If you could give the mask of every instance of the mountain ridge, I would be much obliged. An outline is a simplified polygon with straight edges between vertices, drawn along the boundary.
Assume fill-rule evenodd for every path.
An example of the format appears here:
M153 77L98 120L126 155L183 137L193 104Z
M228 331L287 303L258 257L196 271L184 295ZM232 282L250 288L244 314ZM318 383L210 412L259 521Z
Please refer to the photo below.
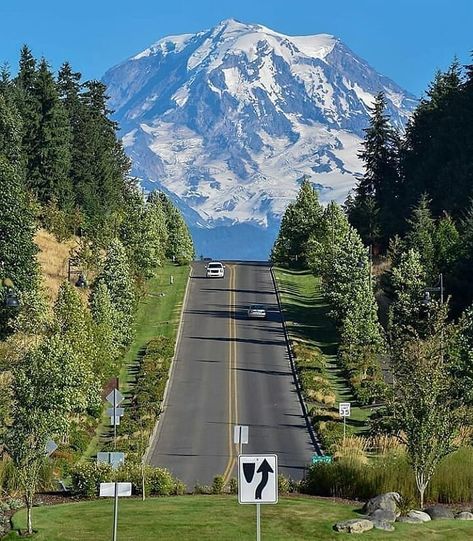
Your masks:
M133 161L133 174L140 178L145 188L162 187L175 195L182 210L187 206L190 226L201 227L247 223L266 228L279 220L287 205L296 195L301 178L308 175L319 190L323 202L332 199L342 201L362 173L362 166L357 155L369 117L369 108L377 92L384 91L393 125L403 128L416 103L415 98L386 77L379 74L332 34L318 34L311 36L287 36L263 26L226 19L211 29L196 33L165 37L111 69L104 76L115 118L120 123L125 149Z

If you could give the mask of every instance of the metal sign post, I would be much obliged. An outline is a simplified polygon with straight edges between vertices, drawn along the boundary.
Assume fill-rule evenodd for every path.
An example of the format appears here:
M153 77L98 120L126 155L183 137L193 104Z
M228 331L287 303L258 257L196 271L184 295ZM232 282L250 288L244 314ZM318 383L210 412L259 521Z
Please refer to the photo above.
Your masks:
M238 458L238 498L240 504L256 504L256 519L257 541L261 541L261 515L260 504L276 504L278 501L278 464L277 455L244 455L240 454Z
M242 445L244 444L248 444L249 428L248 426L242 425L235 425L234 428L234 444L238 444L239 446L239 453L241 456L242 452Z
M346 429L346 418L351 416L351 403L345 402L347 403L339 403L339 414L343 419L343 442L345 445Z
M114 407L108 409L107 412L110 416L111 423L114 429L114 450L116 450L116 445L117 427L120 423L120 419L124 412L124 408L118 408L118 406L124 399L124 395L117 389L115 389L106 397L107 401ZM114 503L113 536L113 541L117 540L118 509L119 484L116 480L114 486Z

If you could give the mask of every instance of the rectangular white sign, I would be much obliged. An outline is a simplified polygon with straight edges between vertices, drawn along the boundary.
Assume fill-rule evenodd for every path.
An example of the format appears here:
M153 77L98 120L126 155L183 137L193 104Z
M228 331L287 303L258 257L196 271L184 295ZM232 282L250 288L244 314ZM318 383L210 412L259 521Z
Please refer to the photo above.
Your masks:
M234 443L237 444L241 443L242 444L248 444L248 435L249 433L248 426L242 425L235 425L234 428Z
M111 482L112 483L100 483L100 497L115 497L115 483ZM120 482L116 484L118 493L118 497L122 497L131 496L132 492L132 484L129 482Z
M278 472L277 455L243 455L239 455L238 474L238 493L239 503L244 504L273 504L278 502Z
M351 413L351 403L339 403L339 413L340 417L350 417Z

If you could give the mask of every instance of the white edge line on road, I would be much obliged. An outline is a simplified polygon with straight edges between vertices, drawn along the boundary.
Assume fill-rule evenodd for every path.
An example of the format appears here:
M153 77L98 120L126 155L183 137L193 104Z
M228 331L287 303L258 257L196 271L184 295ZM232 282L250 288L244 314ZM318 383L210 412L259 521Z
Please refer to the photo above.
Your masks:
M308 414L308 409L303 395L301 386L291 349L289 340L289 336L283 310L276 278L273 269L272 264L270 267L270 272L272 279L278 305L281 316L281 320L286 342L287 349L291 368L296 386L296 388L306 425L315 450L320 456L324 454L321 444L314 430Z
M187 304L192 275L193 268L191 264L190 266L187 283L183 301L174 351L169 370L168 377L165 388L161 405L161 410L152 433L150 437L148 446L143 456L143 463L148 464L150 456L153 454L157 445L160 429L162 425L162 420L164 416L166 409L169 390L171 386L174 374L174 370L176 362L177 353L180 345L182 335L184 314Z

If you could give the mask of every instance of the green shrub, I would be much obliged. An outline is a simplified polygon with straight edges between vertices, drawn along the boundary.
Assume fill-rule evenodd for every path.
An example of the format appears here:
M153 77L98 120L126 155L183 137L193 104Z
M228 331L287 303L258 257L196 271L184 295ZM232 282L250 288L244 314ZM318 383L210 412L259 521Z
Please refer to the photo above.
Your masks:
M114 473L110 465L101 463L99 464L95 462L83 462L76 465L71 472L72 490L77 496L84 497L98 497L100 484L102 482L110 482L114 480Z
M76 465L71 473L72 484L73 492L77 495L83 497L94 497L98 495L101 482L111 482L115 481L132 483L132 493L137 495L142 494L142 468L140 463L126 463L117 470L113 470L109 464L98 464L95 462L84 462ZM148 495L163 496L175 494L184 489L182 483L176 481L166 469L146 465L144 469L145 475L145 490Z
M220 494L223 492L224 486L224 479L222 475L221 475L214 477L212 484L212 493L215 494Z
M317 423L315 428L319 435L324 449L329 449L333 446L341 442L343 438L344 429L343 426L343 422L339 421L322 421ZM346 426L346 435L351 435L353 431L351 427Z
M283 495L288 494L291 490L291 485L290 480L280 473L278 476L278 490L279 494Z
M212 487L198 483L194 486L193 494L196 495L207 494L211 494L212 492Z
M229 484L228 486L230 494L237 494L238 492L238 482L236 478L234 477L232 477L229 482Z
M187 488L185 484L181 481L180 480L176 480L174 484L174 487L172 491L172 495L182 495L186 493Z

